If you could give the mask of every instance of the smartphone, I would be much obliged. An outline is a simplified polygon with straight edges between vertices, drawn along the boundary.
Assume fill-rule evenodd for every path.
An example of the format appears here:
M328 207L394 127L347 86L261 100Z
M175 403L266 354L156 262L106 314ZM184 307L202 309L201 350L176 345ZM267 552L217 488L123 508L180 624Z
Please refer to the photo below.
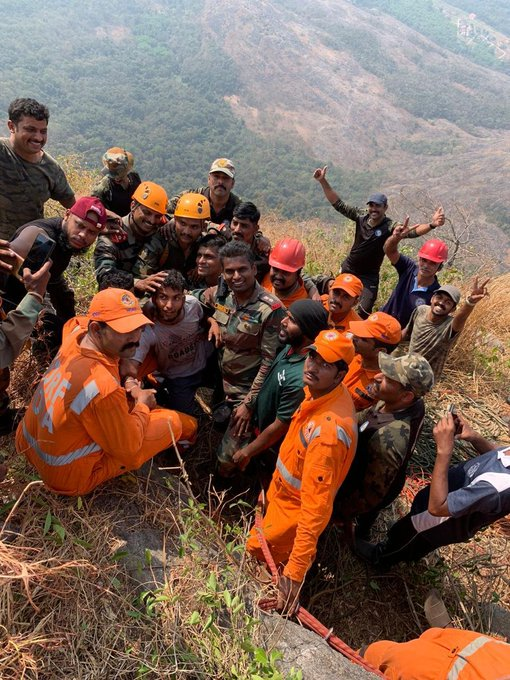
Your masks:
M451 414L453 418L455 426L455 435L460 433L462 429L462 425L457 414L457 412L456 408L454 404L450 404L447 409L447 413Z
M37 272L45 263L50 257L56 245L55 241L43 233L39 233L33 243L31 248L20 270L21 274L24 268L28 268L33 273Z

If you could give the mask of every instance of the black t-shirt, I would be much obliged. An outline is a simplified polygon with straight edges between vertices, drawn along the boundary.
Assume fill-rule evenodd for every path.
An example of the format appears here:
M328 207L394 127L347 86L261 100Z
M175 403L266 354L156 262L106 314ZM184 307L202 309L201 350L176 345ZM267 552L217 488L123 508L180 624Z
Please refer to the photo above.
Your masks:
M393 229L394 223L390 218L386 217L377 227L373 228L368 224L369 215L364 215L356 217L355 224L355 239L350 251L346 258L342 264L342 272L349 273L356 275L370 275L378 279L380 269L384 258L384 244L391 234Z

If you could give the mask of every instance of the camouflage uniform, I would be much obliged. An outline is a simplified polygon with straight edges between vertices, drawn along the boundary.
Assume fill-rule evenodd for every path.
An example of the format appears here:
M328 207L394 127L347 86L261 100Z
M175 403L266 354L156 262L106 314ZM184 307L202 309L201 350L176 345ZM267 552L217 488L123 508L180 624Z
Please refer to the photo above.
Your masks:
M198 250L198 241L192 244L188 255L186 256L179 244L175 231L175 227L170 225L170 236L167 240L159 231L153 234L140 251L132 270L135 278L141 279L163 270L174 269L182 273L185 278L190 279L192 272L196 267L196 261Z
M277 352L279 344L278 335L281 320L285 317L285 311L278 298L267 292L256 282L253 294L247 302L238 306L232 292L226 291L224 295L218 295L218 287L193 292L201 302L214 309L213 317L220 326L223 345L219 352L219 359L226 399L234 407L244 402L249 408L253 408L254 403ZM233 437L228 428L217 456L222 464L228 464L240 444L239 440Z
M335 515L344 518L358 517L358 524L368 530L382 508L387 507L397 497L404 486L407 466L412 454L423 423L425 409L422 397L433 387L433 375L431 367L425 359L417 354L395 358L380 353L380 369L386 376L412 389L418 398L407 408L389 414L381 410L384 405L382 401L359 414L359 431L356 455L348 475L337 495L335 502Z
M141 182L140 176L135 172L129 172L127 176L128 184L127 189L110 177L104 176L101 180L91 191L90 195L99 198L105 207L120 216L123 217L129 213L132 199L132 195Z
M7 138L0 138L0 238L8 240L12 237L17 228L25 224L44 217L44 204L50 198L60 201L73 200L74 194L60 165L45 151L39 163L34 163L24 160L14 152Z
M241 203L241 198L231 192L226 205L217 214L210 199L210 192L209 187L199 187L194 189L189 189L182 192L170 199L168 205L168 215L173 216L179 198L186 193L196 193L201 194L207 197L210 203L211 216L210 221L216 224L220 224L226 221L231 222L234 208Z
M151 236L143 237L137 237L134 232L131 223L130 214L122 218L123 227L127 235L127 239L119 243L115 243L106 235L99 235L94 253L94 262L96 278L99 284L102 275L112 269L117 269L129 272L133 271L138 255Z

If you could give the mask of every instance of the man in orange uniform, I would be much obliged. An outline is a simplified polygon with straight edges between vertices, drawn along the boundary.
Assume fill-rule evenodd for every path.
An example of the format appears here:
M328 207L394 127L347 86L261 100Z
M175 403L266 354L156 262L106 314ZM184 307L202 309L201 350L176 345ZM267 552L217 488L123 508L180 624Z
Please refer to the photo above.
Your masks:
M342 382L354 353L352 341L337 331L330 329L319 333L305 361L303 379L305 386L305 398L292 418L289 430L281 446L276 468L267 495L268 506L263 521L263 532L276 564L286 563L278 584L278 608L292 613L303 580L315 557L317 542L331 517L335 495L348 471L356 450L357 438L356 416L351 398ZM263 558L256 530L252 529L246 549L259 560Z
M357 314L354 308L359 302L359 297L363 290L363 283L355 276L351 274L339 274L331 286L328 294L321 295L321 299L325 308L329 313L329 318L330 326L341 332L347 331L351 321L360 321L361 317Z
M171 445L173 440L192 438L196 432L196 419L167 409L157 409L153 390L144 390L134 378L126 379L126 389L120 386L119 359L133 356L138 345L143 327L151 323L142 313L138 302L132 293L111 287L94 296L87 315L88 327L85 331L79 323L67 325L62 347L41 381L16 434L16 447L37 469L46 486L51 490L64 495L82 495L91 491L102 482L140 467L144 462ZM135 402L131 405L128 396Z
M366 320L354 321L350 323L348 329L353 335L353 341L356 353L355 357L349 366L349 370L343 382L351 395L356 411L361 411L372 405L377 399L377 386L374 380L375 376L380 373L378 358L379 352L390 354L396 347L401 340L402 332L399 322L388 314L378 312L369 316Z
M458 680L508 680L510 676L510 645L506 643L476 632L445 627L428 629L418 638L402 643L385 640L378 641L368 646L363 655L366 660L381 671L389 680L449 680L454 678Z
M304 245L298 239L290 238L279 241L274 247L269 256L270 271L263 279L262 286L267 290L278 297L285 307L289 308L292 303L298 300L311 299L319 299L319 295L316 287L309 277L301 278L301 272L305 262L306 249Z

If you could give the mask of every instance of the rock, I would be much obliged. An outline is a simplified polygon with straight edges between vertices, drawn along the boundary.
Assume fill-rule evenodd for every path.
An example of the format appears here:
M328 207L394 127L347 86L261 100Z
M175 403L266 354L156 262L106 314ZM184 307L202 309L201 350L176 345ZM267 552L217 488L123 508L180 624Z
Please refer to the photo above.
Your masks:
M510 641L510 611L497 604L489 604L484 607L484 613L487 617L490 628L490 632L505 637Z

